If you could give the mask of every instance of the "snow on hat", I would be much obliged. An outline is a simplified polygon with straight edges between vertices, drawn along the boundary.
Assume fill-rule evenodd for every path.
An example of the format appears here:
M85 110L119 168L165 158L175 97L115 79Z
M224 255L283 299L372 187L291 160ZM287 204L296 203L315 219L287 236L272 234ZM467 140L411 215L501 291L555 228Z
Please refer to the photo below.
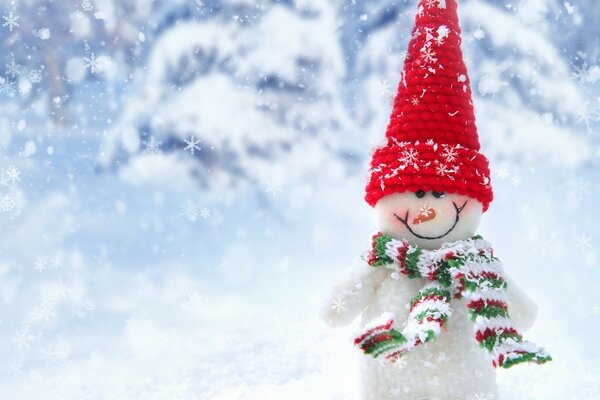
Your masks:
M433 190L467 195L481 202L485 212L493 198L488 161L479 151L480 147L477 131L469 81L461 50L461 34L457 11L457 0L420 0L413 31L386 135L386 142L373 152L370 171L371 175L366 188L365 200L373 207L384 195L403 191Z

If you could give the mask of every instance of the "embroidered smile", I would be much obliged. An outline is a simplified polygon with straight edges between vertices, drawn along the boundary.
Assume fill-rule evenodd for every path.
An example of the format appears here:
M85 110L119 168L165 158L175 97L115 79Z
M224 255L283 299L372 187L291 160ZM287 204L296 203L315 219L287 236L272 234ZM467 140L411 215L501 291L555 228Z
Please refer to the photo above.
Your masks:
M455 228L458 223L460 219L460 214L466 205L468 201L467 199L460 208L454 201L453 204L456 212L455 219L453 225L444 233L438 236L430 237L421 235L417 233L412 229L408 223L409 211L407 210L404 218L401 217L394 213L394 216L407 227L408 230L415 236L422 239L426 239L430 240L443 238L451 232Z

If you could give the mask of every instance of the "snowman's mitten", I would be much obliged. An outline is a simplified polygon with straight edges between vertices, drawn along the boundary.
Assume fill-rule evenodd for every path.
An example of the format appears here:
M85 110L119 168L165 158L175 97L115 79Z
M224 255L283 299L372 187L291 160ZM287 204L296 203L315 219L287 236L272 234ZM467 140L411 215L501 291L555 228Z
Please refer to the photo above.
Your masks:
M364 310L371 296L375 290L390 272L386 269L369 267L362 262L351 268L346 274L345 278L334 285L333 289L324 304L321 312L323 320L332 326L338 326L348 324Z
M507 299L511 318L518 330L525 331L531 328L537 316L537 306L510 278L505 277L507 284Z
M385 313L375 319L365 326L355 335L354 344L362 350L366 354L370 355L375 358L381 357L390 362L394 362L400 358L406 351L406 345L407 341L404 335L398 330L394 328L395 316L391 313Z

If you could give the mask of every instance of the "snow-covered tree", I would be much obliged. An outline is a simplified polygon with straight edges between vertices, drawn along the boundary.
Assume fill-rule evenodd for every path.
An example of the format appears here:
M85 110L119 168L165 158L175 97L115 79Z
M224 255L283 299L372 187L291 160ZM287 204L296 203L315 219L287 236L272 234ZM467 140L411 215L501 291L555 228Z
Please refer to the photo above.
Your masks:
M161 33L150 55L145 74L136 84L140 90L126 100L122 117L109 133L99 161L104 166L128 162L119 172L123 178L134 183L154 181L188 184L196 181L201 187L222 189L252 186L275 193L279 187L300 177L312 179L324 174L335 176L350 147L343 144L357 132L343 104L342 87L345 70L343 50L336 34L336 8L332 2L308 2L296 3L230 1L221 3L222 9L218 16L206 21L188 21L177 24Z

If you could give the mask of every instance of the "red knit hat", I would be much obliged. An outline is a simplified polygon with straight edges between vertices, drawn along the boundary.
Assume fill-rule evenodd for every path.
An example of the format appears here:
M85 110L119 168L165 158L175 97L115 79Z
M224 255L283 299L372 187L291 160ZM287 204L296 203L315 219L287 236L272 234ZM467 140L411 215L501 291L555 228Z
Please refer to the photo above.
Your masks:
M484 212L493 198L488 161L479 151L479 144L469 81L460 46L461 34L457 11L457 0L420 0L418 11L390 121L386 133L386 143L374 151L370 167L371 176L366 188L365 200L373 207L384 195L403 191L433 190L467 195L482 202Z

